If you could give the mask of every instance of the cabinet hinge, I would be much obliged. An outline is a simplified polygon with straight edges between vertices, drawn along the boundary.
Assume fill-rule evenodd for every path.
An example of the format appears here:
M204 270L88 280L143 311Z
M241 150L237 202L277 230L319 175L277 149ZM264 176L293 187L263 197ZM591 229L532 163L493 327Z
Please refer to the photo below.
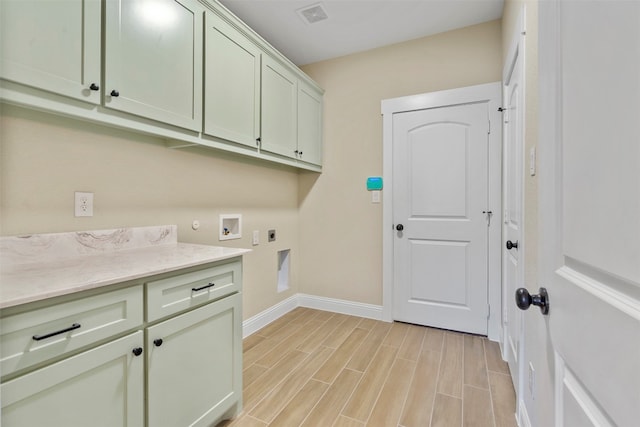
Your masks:
M487 319L490 319L491 311L491 306L492 305L488 304L488 308Z
M488 132L486 133L491 134L491 122L492 121L488 120Z

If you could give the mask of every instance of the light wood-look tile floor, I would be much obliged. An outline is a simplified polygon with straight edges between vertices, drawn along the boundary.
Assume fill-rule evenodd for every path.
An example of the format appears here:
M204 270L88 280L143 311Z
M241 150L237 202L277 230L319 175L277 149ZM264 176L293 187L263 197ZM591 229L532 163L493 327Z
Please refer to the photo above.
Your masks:
M515 426L515 394L506 363L501 359L498 344L478 336L401 323L390 323L305 308L298 308L244 339L244 411L235 419L221 423L218 427L271 426L405 426L469 426L490 427Z

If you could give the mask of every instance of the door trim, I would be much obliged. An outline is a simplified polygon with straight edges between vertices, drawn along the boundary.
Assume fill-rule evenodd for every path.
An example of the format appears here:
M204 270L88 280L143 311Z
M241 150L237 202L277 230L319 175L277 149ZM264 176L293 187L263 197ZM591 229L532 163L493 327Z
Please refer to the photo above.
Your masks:
M394 267L393 238L393 161L393 131L392 126L393 114L415 110L482 102L488 104L490 127L489 152L489 186L488 190L489 208L493 213L488 239L488 302L490 306L488 325L488 336L490 340L499 341L502 333L501 319L502 308L501 304L502 274L501 270L502 210L502 136L501 113L497 111L502 102L502 82L495 82L485 84L389 99L381 101L381 112L383 116L383 169L384 185L382 233L383 239L383 307L382 320L392 322Z

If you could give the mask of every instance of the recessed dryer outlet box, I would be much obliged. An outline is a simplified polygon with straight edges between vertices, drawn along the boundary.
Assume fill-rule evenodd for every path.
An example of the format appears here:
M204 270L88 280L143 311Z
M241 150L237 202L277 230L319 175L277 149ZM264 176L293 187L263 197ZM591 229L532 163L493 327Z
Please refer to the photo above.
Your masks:
M274 229L270 230L268 230L268 242L272 242L276 240L276 230Z
M220 220L219 235L219 240L223 240L240 239L242 236L242 214L222 214L219 216Z

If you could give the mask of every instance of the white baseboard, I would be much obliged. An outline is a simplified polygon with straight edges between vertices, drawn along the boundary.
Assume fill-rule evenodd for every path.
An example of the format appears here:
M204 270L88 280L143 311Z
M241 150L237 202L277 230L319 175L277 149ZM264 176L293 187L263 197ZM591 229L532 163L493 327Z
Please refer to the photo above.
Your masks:
M382 306L375 305L317 296L305 294L297 294L299 306L311 308L338 313L345 314L377 320L382 320Z
M316 296L305 294L296 294L244 321L243 322L243 338L248 336L296 308L299 307L304 307L367 318L378 320L382 320L382 306Z
M244 321L242 326L243 332L243 339L286 314L299 306L298 301L298 296L294 295Z

